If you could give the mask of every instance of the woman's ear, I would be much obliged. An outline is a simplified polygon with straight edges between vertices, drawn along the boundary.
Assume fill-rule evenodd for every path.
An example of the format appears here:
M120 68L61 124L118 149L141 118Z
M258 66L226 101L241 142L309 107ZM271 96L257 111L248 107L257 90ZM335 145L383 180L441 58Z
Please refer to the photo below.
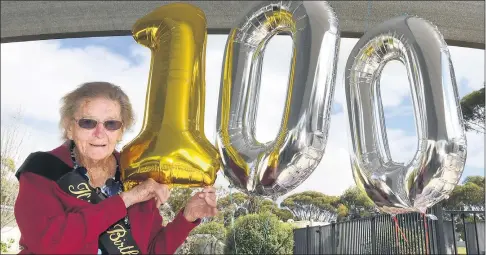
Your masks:
M65 127L67 137L69 140L73 140L73 128L72 123L69 122L71 121L65 120L63 122L64 129Z

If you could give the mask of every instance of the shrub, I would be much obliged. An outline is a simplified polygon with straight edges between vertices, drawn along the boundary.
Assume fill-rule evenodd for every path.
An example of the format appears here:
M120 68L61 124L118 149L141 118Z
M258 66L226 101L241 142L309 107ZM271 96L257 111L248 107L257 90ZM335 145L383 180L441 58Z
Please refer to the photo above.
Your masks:
M221 241L225 241L226 237L226 230L223 224L221 223L212 221L212 222L205 223L198 226L192 231L191 231L190 235L204 234L208 234L212 235L217 239Z
M279 221L278 217L268 212L264 212L259 214L248 214L237 219L233 227L228 233L225 250L225 254L289 254L293 253L293 233L292 226L287 223L283 223Z

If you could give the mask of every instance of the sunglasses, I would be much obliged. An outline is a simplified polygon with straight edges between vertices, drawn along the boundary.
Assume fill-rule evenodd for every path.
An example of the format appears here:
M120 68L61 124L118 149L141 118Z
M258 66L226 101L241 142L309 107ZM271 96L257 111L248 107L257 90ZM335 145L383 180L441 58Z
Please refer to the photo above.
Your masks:
M84 118L77 120L78 126L84 129L93 129L97 126L99 122L96 120ZM109 120L102 122L103 126L108 130L113 131L117 130L121 128L123 123L121 121L115 120Z

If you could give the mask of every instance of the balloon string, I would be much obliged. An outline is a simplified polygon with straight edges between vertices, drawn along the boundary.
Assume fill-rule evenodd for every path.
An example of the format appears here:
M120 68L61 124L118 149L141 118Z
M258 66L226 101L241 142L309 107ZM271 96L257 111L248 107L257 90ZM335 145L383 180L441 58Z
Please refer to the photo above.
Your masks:
M398 247L400 246L398 234L399 230L398 220L397 220L396 216L393 216L393 219L395 223L395 231L396 243Z
M393 216L393 219L395 223L395 227L396 231L395 230L396 236L396 240L398 247L400 246L399 237L398 238L399 233L404 240L406 244L408 244L408 240L405 235L401 228L399 226L398 220L396 216Z
M422 213L424 220L425 236L425 254L427 255L428 253L429 242L428 237L428 228L427 219L425 213Z

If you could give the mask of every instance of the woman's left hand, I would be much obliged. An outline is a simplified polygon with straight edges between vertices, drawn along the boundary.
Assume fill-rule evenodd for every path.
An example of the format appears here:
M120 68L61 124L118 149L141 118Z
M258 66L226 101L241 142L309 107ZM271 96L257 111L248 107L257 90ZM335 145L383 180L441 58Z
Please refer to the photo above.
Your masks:
M188 222L193 222L198 219L206 217L213 217L218 213L216 197L216 190L212 187L205 187L202 192L197 193L189 199L185 207L184 212L184 216Z

